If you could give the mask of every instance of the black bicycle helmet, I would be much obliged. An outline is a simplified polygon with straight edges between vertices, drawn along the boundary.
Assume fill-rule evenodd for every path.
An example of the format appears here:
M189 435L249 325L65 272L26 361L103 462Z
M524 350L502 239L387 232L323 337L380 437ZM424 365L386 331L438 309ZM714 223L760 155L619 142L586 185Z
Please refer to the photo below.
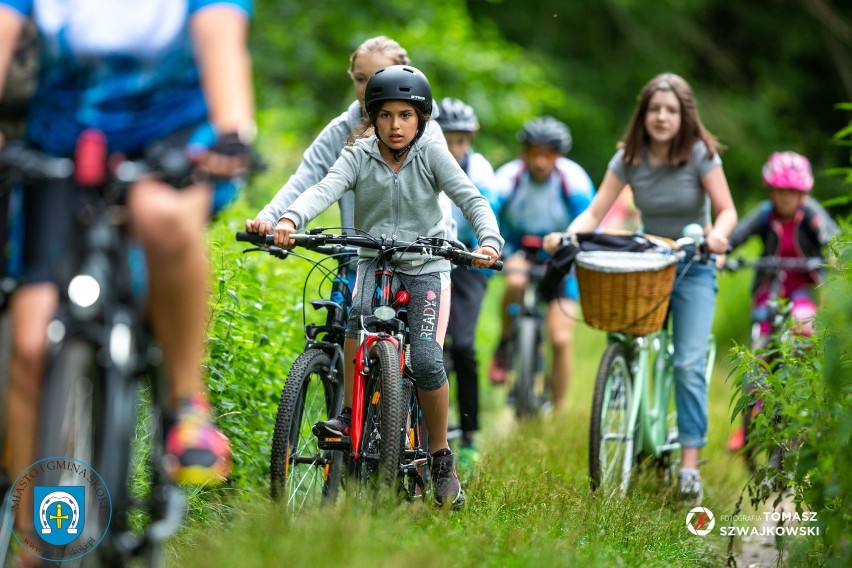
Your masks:
M447 97L442 99L438 107L439 113L436 120L445 132L467 132L474 133L478 131L479 125L475 112L471 106L456 98Z
M518 138L520 142L526 145L545 145L550 147L562 154L567 154L570 150L572 146L572 137L569 128L562 122L550 116L546 116L534 119L525 123L522 129L518 134Z
M365 107L368 114L373 116L378 110L378 103L389 100L406 100L419 107L425 116L431 115L433 102L431 88L428 80L424 74L416 68L408 65L392 65L379 70L368 81L365 94Z

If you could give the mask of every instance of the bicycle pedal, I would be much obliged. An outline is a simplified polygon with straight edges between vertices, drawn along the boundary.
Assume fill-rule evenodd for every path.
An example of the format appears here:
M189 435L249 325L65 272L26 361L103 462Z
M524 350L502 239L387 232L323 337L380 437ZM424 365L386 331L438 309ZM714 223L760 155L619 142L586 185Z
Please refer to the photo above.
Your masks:
M318 438L318 448L325 450L349 450L351 446L351 440L349 436L342 436L338 437L334 437Z

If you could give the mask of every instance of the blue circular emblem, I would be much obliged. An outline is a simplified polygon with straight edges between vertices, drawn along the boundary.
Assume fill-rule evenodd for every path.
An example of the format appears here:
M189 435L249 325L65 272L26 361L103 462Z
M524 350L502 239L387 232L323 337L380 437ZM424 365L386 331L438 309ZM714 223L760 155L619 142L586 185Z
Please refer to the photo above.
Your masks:
M74 458L56 456L36 461L20 474L10 488L6 499L5 520L12 528L12 534L24 550L41 559L51 561L63 561L77 559L89 553L96 548L107 534L112 516L112 503L108 487L99 473L88 464Z

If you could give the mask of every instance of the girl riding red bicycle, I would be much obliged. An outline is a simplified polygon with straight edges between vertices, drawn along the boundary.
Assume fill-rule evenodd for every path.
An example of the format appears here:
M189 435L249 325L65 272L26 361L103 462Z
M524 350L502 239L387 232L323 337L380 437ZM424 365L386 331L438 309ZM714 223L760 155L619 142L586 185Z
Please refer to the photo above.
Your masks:
M323 180L303 193L284 213L274 231L276 245L291 248L296 244L290 237L351 189L355 196L355 226L376 239L393 238L414 241L422 237L447 238L438 199L442 191L456 203L474 228L480 246L473 252L489 257L472 263L479 268L490 267L497 259L503 244L491 207L443 144L423 135L432 110L432 94L428 79L418 70L405 64L383 68L372 76L367 85L365 103L369 121L364 124L364 133L371 127L375 133L357 140L343 151L340 157ZM449 261L438 258L412 258L404 256L394 263L393 287L403 286L409 293L408 313L411 339L411 364L429 434L429 446L434 500L439 504L450 503L457 508L463 505L465 496L455 471L453 454L447 444L447 424L449 389L443 363L442 345L449 311ZM375 274L375 258L370 258L368 250L362 248L345 346L344 410L339 417L316 423L314 431L320 438L348 436L352 418L354 363L357 347L356 333L363 314L370 314Z

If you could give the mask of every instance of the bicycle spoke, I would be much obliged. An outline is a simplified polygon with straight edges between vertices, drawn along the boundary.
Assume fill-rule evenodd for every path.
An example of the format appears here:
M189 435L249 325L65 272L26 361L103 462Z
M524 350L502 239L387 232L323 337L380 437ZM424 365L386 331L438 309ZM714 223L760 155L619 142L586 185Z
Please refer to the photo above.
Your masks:
M309 350L302 354L292 366L283 390L273 438L271 469L271 480L273 497L286 497L283 501L288 511L295 514L303 508L320 506L324 499L336 499L337 490L329 485L340 481L336 472L340 467L340 462L329 465L328 453L319 448L319 443L312 431L313 424L320 420L324 420L340 410L334 408L334 393L328 378L330 359L327 354L319 350Z
M607 493L618 490L623 495L628 488L633 462L633 453L635 432L630 425L630 411L632 396L632 379L625 354L624 346L614 343L609 346L603 358L596 380L590 444L590 472L593 488L603 487Z

